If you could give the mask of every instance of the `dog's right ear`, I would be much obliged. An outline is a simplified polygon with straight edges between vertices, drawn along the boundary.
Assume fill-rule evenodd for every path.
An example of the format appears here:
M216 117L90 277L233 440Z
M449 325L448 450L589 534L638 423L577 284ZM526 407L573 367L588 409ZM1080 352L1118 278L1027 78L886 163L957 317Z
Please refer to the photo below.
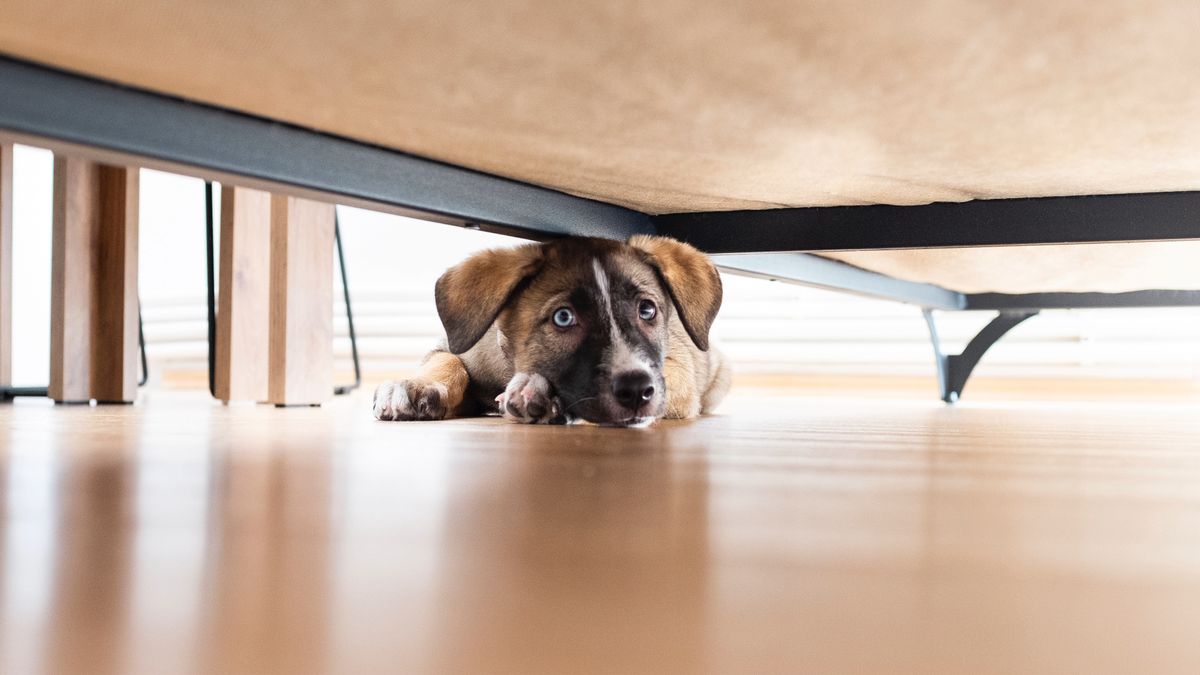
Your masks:
M537 272L542 262L542 244L529 244L514 248L489 250L474 255L462 263L446 271L438 280L435 287L435 299L438 313L446 332L449 350L456 355L466 352L482 338L509 300L523 283Z

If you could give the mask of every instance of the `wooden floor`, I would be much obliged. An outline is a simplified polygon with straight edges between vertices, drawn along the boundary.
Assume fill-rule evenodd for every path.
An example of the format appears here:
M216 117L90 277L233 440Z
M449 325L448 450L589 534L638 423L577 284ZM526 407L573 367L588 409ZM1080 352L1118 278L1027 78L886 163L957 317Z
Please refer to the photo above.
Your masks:
M55 407L30 400L0 407L0 671L7 673L611 673L1200 673L1200 405L1189 403L975 401L952 409L928 400L899 402L850 396L735 396L721 416L645 430L516 426L495 419L438 423L373 422L365 394L317 408L220 407L199 394L148 390L134 407Z

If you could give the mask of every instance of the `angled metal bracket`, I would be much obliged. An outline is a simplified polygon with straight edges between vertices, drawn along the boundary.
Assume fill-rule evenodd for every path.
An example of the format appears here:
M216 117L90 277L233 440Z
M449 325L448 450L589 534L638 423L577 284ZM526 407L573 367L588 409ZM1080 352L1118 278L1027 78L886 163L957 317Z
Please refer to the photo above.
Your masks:
M1007 333L1022 322L1038 314L1039 310L1001 311L969 342L961 354L955 355L947 355L943 353L932 310L927 308L922 311L929 331L934 353L941 398L944 402L951 404L958 400L972 372L984 354Z

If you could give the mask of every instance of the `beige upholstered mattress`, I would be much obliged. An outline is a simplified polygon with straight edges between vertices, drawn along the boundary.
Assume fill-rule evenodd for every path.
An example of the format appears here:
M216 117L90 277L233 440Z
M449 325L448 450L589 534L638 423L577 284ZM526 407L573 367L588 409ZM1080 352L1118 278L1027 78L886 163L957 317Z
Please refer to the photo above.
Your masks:
M1119 292L1152 289L1200 290L1200 241L1168 242L925 250L843 252L826 255L858 266L908 280L932 283L967 293L988 292L1021 293L1054 292Z
M914 0L910 2L626 0L560 1L341 0L332 2L245 0L4 0L0 17L0 52L181 96L283 120L651 212L880 203L915 204L945 200L1200 189L1200 3L1196 0ZM965 290L1120 290L1166 286L1200 288L1192 244L839 254L853 264Z

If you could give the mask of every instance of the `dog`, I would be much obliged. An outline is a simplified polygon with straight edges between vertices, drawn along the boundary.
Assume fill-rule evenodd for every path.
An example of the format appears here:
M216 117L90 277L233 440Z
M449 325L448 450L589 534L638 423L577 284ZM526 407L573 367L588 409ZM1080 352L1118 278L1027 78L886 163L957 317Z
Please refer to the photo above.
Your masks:
M710 344L709 331L722 302L722 281L710 259L692 246L666 237L638 235L625 242L594 238L571 238L480 252L445 272L435 284L435 304L448 339L426 357L413 379L381 384L374 394L373 413L378 420L436 420L496 413L521 424L560 424L584 421L605 426L642 427L662 418L687 419L712 411L729 389L731 374L725 358Z

